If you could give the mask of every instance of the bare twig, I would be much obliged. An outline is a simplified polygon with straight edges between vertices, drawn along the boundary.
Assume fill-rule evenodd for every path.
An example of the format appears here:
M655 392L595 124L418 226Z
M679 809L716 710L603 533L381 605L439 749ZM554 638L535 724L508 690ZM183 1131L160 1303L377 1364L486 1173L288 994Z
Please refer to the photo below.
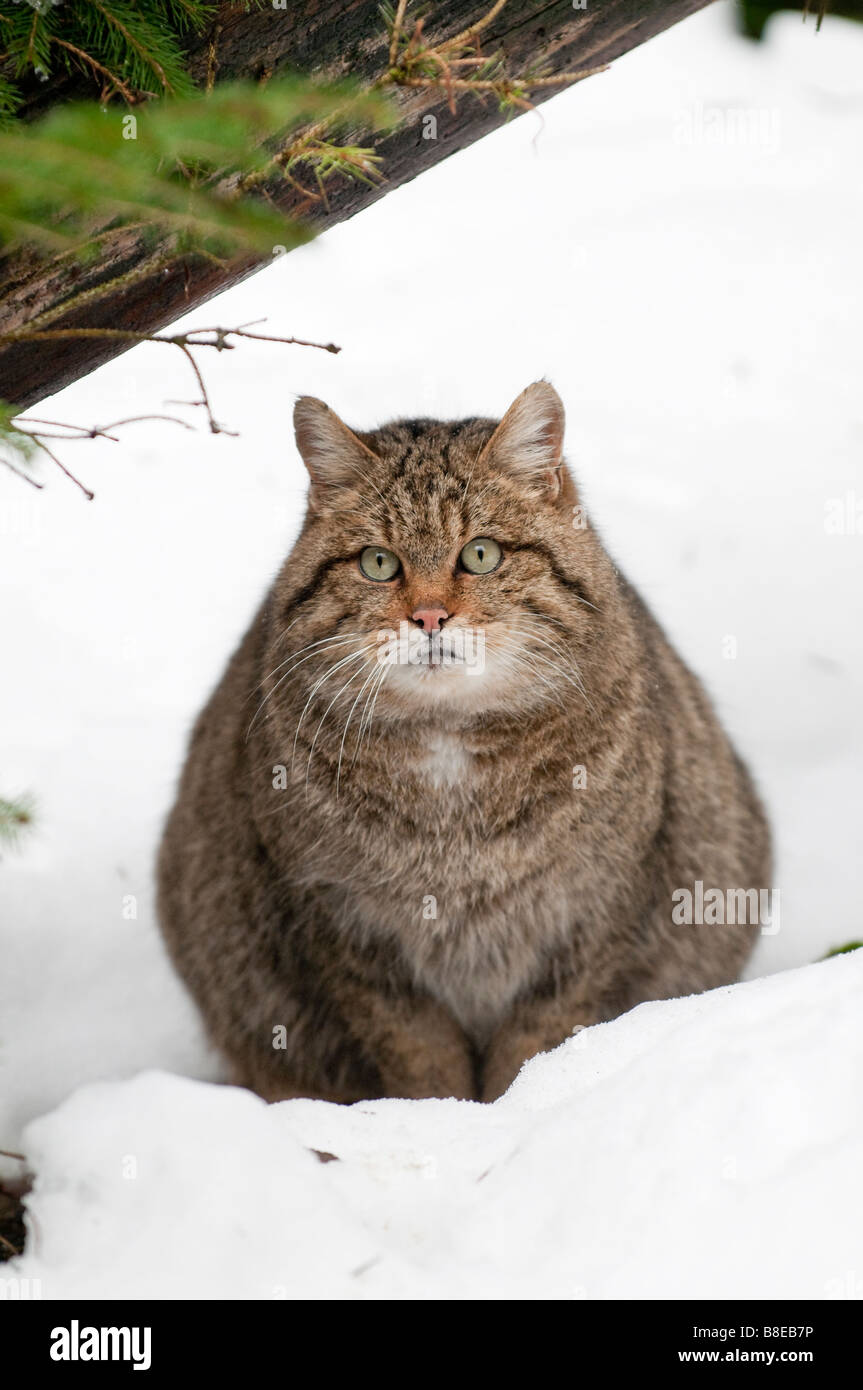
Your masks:
M279 342L287 344L293 344L317 348L332 354L338 354L342 349L333 343L325 344L294 338L277 338L267 335L251 333L238 329L236 330L228 330L228 332L235 336L263 341ZM207 344L198 344L202 346Z
M0 343L20 341L54 341L72 338L101 338L133 344L144 342L164 343L179 348L190 364L201 398L190 402L176 402L205 410L210 433L232 435L236 433L217 422L203 376L192 349L207 347L220 351L234 350L233 338L311 347L337 354L341 349L333 343L324 344L293 337L284 337L251 331L267 320L261 319L233 328L210 326L172 334L149 334L134 330L102 328L25 328L0 334ZM107 425L90 427L24 416L15 419L14 427L20 434L33 441L91 501L94 495L66 466L48 445L47 440L72 441L99 438L117 442L117 436L109 432L131 423L154 420L169 421L189 429L193 428L188 422L172 415L153 414L126 418ZM40 490L43 486L5 457L0 456L0 461L16 475Z
M57 456L43 441L41 437L37 435L33 435L40 448L83 493L88 500L93 500L95 494L84 485L62 462Z
M444 84L449 88L462 91L485 92L492 92L517 101L521 89L550 87L564 83L571 83L607 70L608 64L597 67L543 78L460 79L450 78ZM399 85L414 88L435 88L441 85L442 79L436 78L406 77L401 79Z
M606 70L607 64L573 72L565 72L550 76L512 75L507 72L503 56L483 57L480 50L480 35L503 10L507 0L496 0L491 8L475 23L449 39L433 44L424 42L422 18L415 22L412 34L399 52L403 33L406 4L400 3L391 30L389 70L373 85L378 89L389 86L414 89L441 90L445 93L450 111L456 113L456 92L472 92L481 99L487 94L495 94L502 104L529 111L535 108L528 95L529 90L570 84ZM453 70L477 69L477 75L455 76ZM491 67L500 67L496 76L480 76Z
M98 438L103 438L112 442L119 442L119 437L110 431L138 422L162 421L176 424L190 431L194 428L188 421L176 416L154 413L121 419L103 426L83 426L72 423L45 420L27 416L15 417L15 429L38 441L49 439L67 442L76 442ZM47 426L48 429L27 430L23 428L30 425ZM68 432L62 433L51 432L60 430Z
M103 437L117 443L117 437L99 429L82 429L76 434L53 433L42 430L36 431L20 431L35 439L51 439L67 442L99 437ZM61 428L76 428L72 426L67 427L61 425Z
M398 53L398 45L401 34L404 17L407 4L407 0L399 0L398 7L395 16L391 36L389 55L389 64L391 68L395 66Z
M22 417L16 417L16 427L26 424L31 424L47 426L52 429L61 429L74 430L80 432L85 438L89 433L88 428L74 424L67 424L63 422L51 421L33 417Z
M218 44L222 29L222 24L216 24L214 29L212 38L208 45L207 69L205 89L209 94L213 89L219 65L218 58Z
M213 347L221 350L232 347L226 340L230 337L254 338L263 341L306 346L332 353L341 352L340 347L332 343L326 344L290 337L249 333L245 329L215 327L188 331L172 335L152 334L131 329L89 328L47 329L23 329L0 333L0 344L19 341L43 341L76 338L101 338L117 341L164 343L192 347ZM200 340L200 334L214 334L214 341Z
M109 80L115 89L120 92L129 105L135 104L132 92L118 76L105 67L89 54L69 42L53 35L50 41L72 53L87 64L96 72Z
M173 89L161 64L154 58L152 54L148 54L140 42L135 36L119 19L115 14L105 8L99 0L92 0L93 6L100 11L108 23L116 27L128 42L150 65L156 72L164 89L167 93Z
M17 476L41 491L44 485L38 482L6 458L0 455L0 462L4 465Z
M117 429L133 423L154 421L169 422L176 424L191 431L195 428L187 421L175 416L160 414L151 414L128 418L113 422L103 427L87 431L87 437L99 437L114 438L107 432L113 429Z
M443 47L453 49L466 45L492 22L503 9L508 0L497 0L491 10L472 25L448 41Z
M215 419L212 410L203 377L192 353L187 343L179 343L181 350L190 362L201 392L201 400L199 404L205 409L211 433L233 433L222 428Z

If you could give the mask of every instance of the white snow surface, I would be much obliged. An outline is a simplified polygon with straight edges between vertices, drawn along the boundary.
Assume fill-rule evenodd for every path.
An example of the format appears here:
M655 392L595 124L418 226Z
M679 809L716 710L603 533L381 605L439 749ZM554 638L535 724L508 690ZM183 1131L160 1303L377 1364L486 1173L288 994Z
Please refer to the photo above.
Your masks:
M584 1030L554 1051L533 1059L498 1103L389 1100L345 1107L307 1100L269 1106L248 1092L154 1072L83 1088L28 1130L28 1146L39 1176L31 1205L36 1235L32 1253L16 1263L19 1277L40 1282L42 1297L481 1299L860 1297L863 1215L858 1193L863 1161L863 1038L859 1022L863 954L668 1003L647 1003L615 1022Z
M0 585L4 594L1 795L31 789L39 801L36 828L0 865L0 1148L24 1148L36 1174L29 1253L1 1273L40 1281L43 1297L438 1298L863 1297L860 1184L863 1154L863 953L810 965L829 948L863 936L856 876L861 856L861 607L863 397L860 390L863 29L829 19L819 36L795 14L775 17L764 46L743 43L720 4L682 23L570 92L501 130L190 316L188 325L267 319L267 331L341 343L340 356L253 343L202 361L218 415L239 438L132 425L121 443L68 446L64 457L98 494L92 505L46 465L42 495L0 476ZM697 998L647 1004L532 1061L497 1104L385 1101L344 1108L300 1100L272 1107L227 1085L160 945L153 912L153 856L192 721L298 529L306 481L289 430L294 395L320 395L358 428L399 415L500 414L527 382L547 375L567 404L569 459L606 542L705 684L761 787L774 824L781 928L761 938L744 983ZM158 409L195 389L172 350L144 345L38 407L39 416L91 424Z

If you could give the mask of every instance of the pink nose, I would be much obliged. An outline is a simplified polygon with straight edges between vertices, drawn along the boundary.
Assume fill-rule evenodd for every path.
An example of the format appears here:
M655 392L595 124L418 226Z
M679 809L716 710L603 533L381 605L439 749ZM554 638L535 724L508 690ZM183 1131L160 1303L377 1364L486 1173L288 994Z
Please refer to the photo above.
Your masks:
M418 607L411 615L413 621L427 633L439 630L449 615L446 609L440 606Z

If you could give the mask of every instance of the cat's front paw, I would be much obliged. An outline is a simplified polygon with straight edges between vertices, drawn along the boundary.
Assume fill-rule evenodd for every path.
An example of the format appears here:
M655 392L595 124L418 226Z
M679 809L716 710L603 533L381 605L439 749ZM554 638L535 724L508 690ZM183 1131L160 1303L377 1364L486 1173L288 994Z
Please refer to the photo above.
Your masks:
M499 1098L511 1085L525 1063L541 1052L552 1051L590 1020L582 1013L585 1022L572 1024L568 1015L539 1020L534 1027L516 1027L502 1028L493 1038L482 1063L480 1097L483 1102L489 1103Z
M485 1103L491 1103L503 1095L515 1079L526 1061L543 1049L541 1042L534 1038L519 1034L495 1040L490 1047L483 1064L481 1076L481 1100Z

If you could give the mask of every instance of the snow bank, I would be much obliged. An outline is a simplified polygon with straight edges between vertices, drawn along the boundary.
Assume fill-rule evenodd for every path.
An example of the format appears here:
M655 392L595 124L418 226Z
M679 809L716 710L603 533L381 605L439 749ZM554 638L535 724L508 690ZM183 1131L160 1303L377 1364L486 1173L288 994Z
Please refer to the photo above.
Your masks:
M0 794L31 790L38 803L34 830L0 868L0 1147L27 1150L38 1172L31 1251L18 1265L51 1295L422 1297L863 1295L860 1200L860 955L695 999L645 1007L534 1062L496 1106L390 1103L344 1110L303 1102L268 1109L249 1095L208 1084L221 1074L158 942L151 865L191 724L298 528L306 482L287 419L295 392L323 397L361 428L400 414L496 414L539 375L552 379L567 403L569 449L586 501L611 549L705 683L764 791L775 829L783 930L759 940L750 973L801 966L860 933L863 642L860 621L863 467L859 348L863 27L828 20L819 36L794 13L774 18L763 46L740 41L724 4L709 7L543 107L542 117L517 120L216 300L189 323L268 321L268 332L342 343L339 356L252 343L204 363L218 414L241 438L141 424L122 444L88 443L68 461L97 494L92 505L46 469L42 494L0 477L0 588L17 596L4 605L0 718L4 739ZM94 424L152 409L193 389L160 349L143 344L40 406L40 416ZM824 523L838 502L846 519L838 534ZM324 1166L308 1146L340 1155Z
M210 1081L221 1075L161 948L155 923L152 863L192 722L288 548L299 521L307 479L289 436L293 392L326 398L353 424L371 425L399 413L499 413L529 381L547 373L566 399L569 449L588 504L613 552L704 681L764 792L775 830L783 930L758 942L751 974L804 965L861 933L856 867L861 857L861 534L825 531L829 500L863 499L859 354L860 266L863 27L828 21L819 37L794 14L775 17L763 47L735 37L726 5L708 8L543 107L543 116L514 122L224 295L191 321L238 323L269 315L269 332L342 342L339 356L250 343L205 363L219 414L241 438L141 425L119 446L95 442L68 460L97 492L93 504L46 470L42 494L0 477L0 589L16 594L4 607L2 663L16 678L0 682L1 795L31 790L38 804L34 830L0 866L0 1147L21 1149L21 1129L85 1083L126 1078L153 1066ZM165 397L189 394L159 348L142 345L40 406L40 416L94 423L159 408ZM767 139L715 138L716 119L737 111L768 118ZM428 315L404 327L404 308L417 284L432 290Z
M859 1297L863 1291L863 1210L858 1196L863 1159L863 1035L859 1023L863 952L684 1000L646 1004L612 1023L589 1029L526 1065L508 1093L492 1106L452 1101L385 1101L347 1107L297 1100L269 1107L249 1093L160 1073L87 1087L29 1128L24 1138L39 1175L29 1206L36 1239L9 1273L40 1280L43 1297L422 1299Z

